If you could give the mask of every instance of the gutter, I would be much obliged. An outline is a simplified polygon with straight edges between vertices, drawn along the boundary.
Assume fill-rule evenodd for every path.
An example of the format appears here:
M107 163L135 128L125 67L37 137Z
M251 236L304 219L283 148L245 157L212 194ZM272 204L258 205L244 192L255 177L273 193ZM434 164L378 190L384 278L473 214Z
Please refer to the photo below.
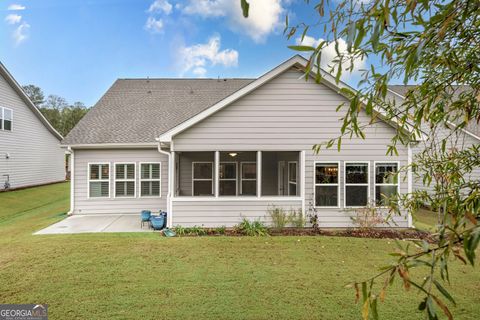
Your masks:
M170 228L172 227L172 213L173 209L172 202L172 193L173 179L174 173L173 169L174 164L172 162L172 153L164 150L162 150L160 141L158 141L158 152L167 156L168 158L168 183L167 204L167 227Z
M70 209L67 213L68 216L73 215L74 209L74 192L75 172L75 164L74 152L71 146L67 146L67 151L70 155L70 161L71 165L70 172Z

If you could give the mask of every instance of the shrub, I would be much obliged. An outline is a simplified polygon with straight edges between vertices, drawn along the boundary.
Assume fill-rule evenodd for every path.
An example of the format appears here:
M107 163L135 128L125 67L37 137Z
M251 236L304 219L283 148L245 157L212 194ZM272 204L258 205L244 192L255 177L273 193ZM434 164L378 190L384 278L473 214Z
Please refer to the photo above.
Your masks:
M273 228L281 229L285 227L289 221L287 212L282 208L281 208L274 206L270 206L267 211L272 221Z
M301 209L295 210L296 209L291 209L288 218L289 223L294 227L298 228L302 228L305 226L306 222L306 218L305 218Z
M202 236L207 234L207 232L203 227L197 226L196 225L190 228L187 228L187 234L191 235Z
M214 230L215 233L220 235L224 235L226 232L226 226L218 226L220 227L216 227Z
M175 233L179 236L184 236L186 233L186 228L183 227L179 225L178 225L173 228L173 229Z
M386 220L383 215L381 211L375 204L373 201L369 201L365 207L354 209L355 216L351 218L354 224L360 229L366 231L386 222Z
M240 233L244 235L251 236L264 236L268 235L268 230L264 223L258 220L250 221L248 219L244 218L241 223L236 226L235 229Z

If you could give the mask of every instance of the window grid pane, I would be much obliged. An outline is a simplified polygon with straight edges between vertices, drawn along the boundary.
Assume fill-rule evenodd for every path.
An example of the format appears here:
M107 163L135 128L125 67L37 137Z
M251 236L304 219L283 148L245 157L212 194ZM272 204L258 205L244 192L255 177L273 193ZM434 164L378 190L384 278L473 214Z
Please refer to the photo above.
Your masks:
M389 205L389 199L394 196L398 194L399 183L398 172L398 163L389 163L377 163L375 166L375 204L381 207Z
M135 197L135 163L120 163L115 165L115 197Z
M315 163L315 207L339 207L339 164L334 162L330 163Z
M345 172L344 195L345 207L363 207L368 204L369 194L369 166L368 162L360 162L356 163L345 163Z

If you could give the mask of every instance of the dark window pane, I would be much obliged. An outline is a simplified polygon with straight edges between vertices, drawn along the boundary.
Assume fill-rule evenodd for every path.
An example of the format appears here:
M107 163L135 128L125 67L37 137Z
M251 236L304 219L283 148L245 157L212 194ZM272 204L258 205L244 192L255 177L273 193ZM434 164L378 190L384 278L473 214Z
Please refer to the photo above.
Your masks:
M235 179L236 177L236 164L234 163L220 163L219 170L219 178L222 179Z
M143 181L141 184L141 196L159 196L160 194L160 182L158 181Z
M315 195L316 197L315 202L315 206L320 207L337 207L338 205L338 187L336 186L316 186L316 191Z
M212 179L212 174L213 164L211 163L194 163L194 173L193 177L196 179Z
M318 184L323 183L338 183L338 164L334 163L330 164L316 164L315 176L317 185Z
M397 186L376 186L375 190L375 194L376 204L379 206L387 206L389 203L388 198L389 198L394 195L398 192Z
M296 184L289 183L289 195L293 196L297 195L297 188Z
M108 179L109 177L109 165L103 164L105 165L100 165L101 169L101 179Z
M194 196L198 196L213 195L212 190L212 181L194 181Z
M109 183L107 182L90 182L90 186L89 195L91 197L108 197L109 195Z
M99 165L90 165L90 179L95 180L99 179L100 168Z
M219 190L219 195L231 195L235 196L236 194L236 181L234 180L223 180L225 181L220 181L219 184L220 189Z
M256 195L256 185L257 185L256 181L242 181L242 195Z
M394 174L398 171L398 167L397 164L392 164L385 163L383 164L376 164L375 173L375 181L376 183L385 184L396 184L398 181L398 175Z
M141 176L141 179L150 179L150 173L151 165L149 164L141 164L141 168L140 172Z
M297 163L289 163L289 181L296 182L297 180Z
M11 131L12 129L12 122L8 120L4 120L4 130Z
M158 163L156 164L150 164L151 174L151 179L160 179L160 164Z
M115 196L118 197L132 197L136 194L134 189L135 183L132 181L124 181L122 182L116 182L115 187Z
M135 165L133 164L127 164L126 167L127 177L125 178L130 179L134 179L135 177Z
M242 166L242 178L245 179L256 179L256 163L243 163Z
M366 186L346 186L345 192L345 196L346 206L349 207L366 206L368 201L368 187Z
M368 183L368 165L366 164L346 164L346 183L364 183L364 184Z
M125 177L125 165L121 164L116 164L116 169L115 173L116 179L124 179Z

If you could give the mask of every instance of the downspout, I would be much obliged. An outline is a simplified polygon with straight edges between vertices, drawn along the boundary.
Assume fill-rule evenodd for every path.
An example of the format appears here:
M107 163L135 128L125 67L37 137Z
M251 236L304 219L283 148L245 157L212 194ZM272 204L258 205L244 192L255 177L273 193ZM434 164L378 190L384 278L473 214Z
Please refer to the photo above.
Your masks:
M74 192L75 172L75 163L74 152L70 145L69 147L68 145L67 150L70 154L70 161L71 165L70 172L70 185L71 183L70 190L70 209L67 215L72 215L74 211Z
M173 168L174 164L172 162L172 153L161 149L161 142L157 140L158 142L158 152L167 156L168 158L168 183L167 204L167 227L171 228L172 226L172 203L171 199L172 197L173 175Z

